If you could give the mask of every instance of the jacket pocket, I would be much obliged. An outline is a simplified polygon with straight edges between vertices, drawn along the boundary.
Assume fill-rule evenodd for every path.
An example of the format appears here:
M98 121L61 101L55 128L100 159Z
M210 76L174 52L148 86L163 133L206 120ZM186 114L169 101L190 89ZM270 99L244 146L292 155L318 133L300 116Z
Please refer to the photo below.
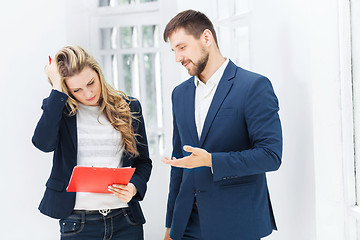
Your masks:
M57 180L58 179L49 178L46 184L46 187L56 191L59 191L60 192L64 190L64 188L65 184L61 181Z
M223 187L227 187L242 186L254 184L256 181L257 180L256 175L252 175L254 176L236 177L230 177L227 179L220 182L220 186Z

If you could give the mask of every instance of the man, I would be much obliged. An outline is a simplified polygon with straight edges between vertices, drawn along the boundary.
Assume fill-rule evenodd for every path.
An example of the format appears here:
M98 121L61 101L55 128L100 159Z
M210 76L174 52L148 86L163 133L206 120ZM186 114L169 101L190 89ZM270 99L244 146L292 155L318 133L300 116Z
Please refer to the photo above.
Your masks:
M173 111L173 159L165 157L162 161L172 166L167 209L165 239L184 239L225 240L231 239L254 240L269 235L276 226L270 201L265 173L277 170L281 164L282 146L281 126L278 114L278 101L270 82L266 77L245 70L237 66L230 60L223 57L219 50L213 24L204 14L192 10L188 10L178 14L168 23L164 32L164 40L169 41L177 62L181 63L192 77L175 88L172 93Z

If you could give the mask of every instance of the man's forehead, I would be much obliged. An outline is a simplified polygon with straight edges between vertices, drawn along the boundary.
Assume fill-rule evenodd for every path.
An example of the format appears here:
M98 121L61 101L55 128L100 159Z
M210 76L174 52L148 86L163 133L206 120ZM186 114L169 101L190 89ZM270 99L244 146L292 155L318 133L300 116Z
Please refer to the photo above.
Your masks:
M169 39L171 47L173 48L182 43L190 41L195 39L192 35L187 33L183 28L180 28L175 30L169 35Z

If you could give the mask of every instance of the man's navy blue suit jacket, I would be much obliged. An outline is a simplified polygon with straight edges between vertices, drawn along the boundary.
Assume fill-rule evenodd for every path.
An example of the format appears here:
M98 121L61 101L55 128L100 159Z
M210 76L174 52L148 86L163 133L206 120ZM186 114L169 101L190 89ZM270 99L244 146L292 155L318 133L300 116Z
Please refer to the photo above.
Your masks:
M46 190L38 209L44 214L53 218L62 219L67 218L74 209L76 193L66 191L67 186L73 169L77 164L77 138L76 115L69 117L67 113L66 103L68 96L60 91L52 90L50 96L44 100L42 105L43 113L36 127L32 140L33 144L42 151L47 152L54 152L53 159L53 164L50 176L46 184ZM152 167L152 163L149 157L144 121L139 101L132 99L130 101L130 110L137 119L133 120L133 126L137 141L137 148L139 156L132 158L125 154L123 156L123 167L130 166L136 168L133 176L130 181L136 186L138 192L128 204L132 211L136 222L141 224L146 223L138 201L142 200L145 194Z
M281 164L282 148L282 132L278 112L278 101L270 82L266 77L245 70L237 66L230 60L217 88L205 120L201 136L197 135L194 111L195 91L194 78L192 77L175 88L172 95L173 109L173 157L181 158L190 154L183 150L183 145L187 145L203 148L212 154L212 168L204 167L189 169L172 167L169 191L166 221L166 227L171 228L171 237L176 240L181 239L193 207L194 198L196 198L203 238L207 240L232 239L252 240L269 235L276 226L267 185L266 172L277 170Z

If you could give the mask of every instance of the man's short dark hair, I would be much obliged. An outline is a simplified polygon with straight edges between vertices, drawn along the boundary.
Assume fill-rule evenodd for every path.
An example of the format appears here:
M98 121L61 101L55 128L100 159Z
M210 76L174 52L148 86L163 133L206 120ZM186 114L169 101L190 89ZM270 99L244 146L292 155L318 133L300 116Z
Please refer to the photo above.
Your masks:
M176 16L172 18L165 28L163 37L165 42L167 42L171 34L178 29L183 28L187 34L191 34L194 38L199 39L204 30L208 29L211 31L217 47L218 45L216 34L214 27L212 23L206 15L198 11L191 10L187 10L177 14Z

